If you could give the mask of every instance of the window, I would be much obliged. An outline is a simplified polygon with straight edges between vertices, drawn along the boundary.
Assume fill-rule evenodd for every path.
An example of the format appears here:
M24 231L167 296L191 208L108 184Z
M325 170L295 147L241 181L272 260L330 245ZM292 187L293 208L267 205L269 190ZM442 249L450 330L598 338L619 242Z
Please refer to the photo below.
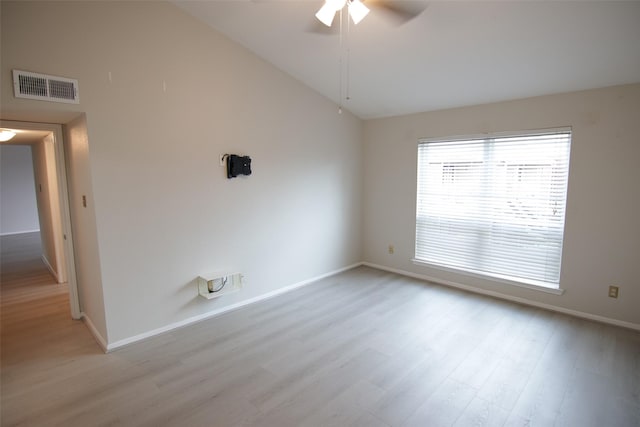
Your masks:
M571 131L566 129L550 131L445 140L420 140L418 147L418 171L415 257L418 262L531 285L559 288L560 265L562 251Z

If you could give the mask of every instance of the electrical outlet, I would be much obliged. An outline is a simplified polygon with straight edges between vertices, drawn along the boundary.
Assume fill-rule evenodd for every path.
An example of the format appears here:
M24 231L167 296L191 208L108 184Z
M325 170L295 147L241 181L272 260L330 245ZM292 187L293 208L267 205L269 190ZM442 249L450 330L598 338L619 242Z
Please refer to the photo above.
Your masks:
M609 288L608 296L612 298L618 298L619 290L619 288L620 287L611 285Z
M389 244L391 245L388 246L388 253L390 254L394 254L394 245Z

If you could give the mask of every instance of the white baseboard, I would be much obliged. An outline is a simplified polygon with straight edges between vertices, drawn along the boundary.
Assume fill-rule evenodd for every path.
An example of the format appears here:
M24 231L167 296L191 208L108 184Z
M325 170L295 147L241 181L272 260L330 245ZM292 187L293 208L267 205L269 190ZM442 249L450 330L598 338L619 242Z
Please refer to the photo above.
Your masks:
M57 283L64 283L59 280L59 277L57 273L53 268L44 254L41 257L42 260L50 272L54 277L55 278Z
M28 230L22 231L10 232L0 233L0 236L6 236L23 234L38 233L41 231L38 229L34 230Z
M95 326L89 317L86 313L82 312L81 314L81 318L84 322L95 339L105 353L108 352L108 346L106 341L95 327Z
M106 352L109 352L132 343L142 340L204 320L232 311L251 304L269 299L287 292L289 292L328 277L335 275L362 265L362 263L356 263L351 265L281 288L275 290L246 300L205 313L185 319L181 321L172 323L163 327L159 328L105 345ZM102 345L102 341L98 338L99 334L96 338Z
M362 265L377 269L386 271L413 278L460 289L471 292L511 301L569 315L612 325L640 331L640 324L633 323L611 318L552 305L529 300L524 298L513 296L458 283L429 276L367 262L363 262Z

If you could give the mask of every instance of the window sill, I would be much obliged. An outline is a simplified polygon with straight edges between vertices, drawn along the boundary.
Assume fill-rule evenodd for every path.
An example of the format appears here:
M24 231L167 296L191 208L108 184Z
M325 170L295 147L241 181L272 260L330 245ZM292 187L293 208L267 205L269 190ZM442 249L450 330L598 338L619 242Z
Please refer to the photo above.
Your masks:
M565 293L564 289L558 288L553 288L541 285L516 281L496 276L453 268L430 263L416 259L412 259L413 264L430 268L464 275L494 282L542 292L557 295L561 295Z

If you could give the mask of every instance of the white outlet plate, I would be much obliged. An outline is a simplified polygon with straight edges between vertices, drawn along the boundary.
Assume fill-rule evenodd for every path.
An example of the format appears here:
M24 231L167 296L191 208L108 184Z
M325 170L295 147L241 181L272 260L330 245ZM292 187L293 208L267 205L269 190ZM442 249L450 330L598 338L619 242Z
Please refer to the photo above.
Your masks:
M198 292L200 296L206 299L212 299L238 291L243 288L242 274L238 273L214 272L197 277L196 281L198 285ZM210 293L208 283L210 281L225 279L230 283L227 283L225 287L218 292L211 292Z

